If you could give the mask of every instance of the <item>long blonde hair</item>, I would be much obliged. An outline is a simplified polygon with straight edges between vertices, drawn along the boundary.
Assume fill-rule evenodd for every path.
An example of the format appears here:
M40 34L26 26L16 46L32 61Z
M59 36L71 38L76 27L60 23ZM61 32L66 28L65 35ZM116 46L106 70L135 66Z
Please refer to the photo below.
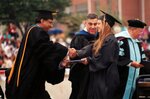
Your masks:
M111 28L107 22L105 21L105 17L102 21L102 29L99 35L99 37L95 42L93 46L93 49L92 49L95 56L97 55L100 49L101 49L104 42L105 38L111 34L112 34L111 29Z

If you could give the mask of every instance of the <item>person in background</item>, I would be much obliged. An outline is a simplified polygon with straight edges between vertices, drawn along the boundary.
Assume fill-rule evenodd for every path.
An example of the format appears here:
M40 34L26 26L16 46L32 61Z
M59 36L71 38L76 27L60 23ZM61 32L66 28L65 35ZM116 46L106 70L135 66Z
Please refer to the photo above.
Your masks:
M86 21L84 19L80 25L80 30L83 30L85 27L85 23Z
M55 28L57 29L52 29L48 31L49 36L50 34L50 38L53 42L57 42L63 45L63 46L67 46L67 45L65 41L65 33L60 29L59 29Z
M81 99L86 98L87 89L85 89L87 85L87 80L89 76L88 75L89 71L88 73L88 67L85 65L81 63L79 63L75 64L77 63L73 64L72 63L70 71L69 80L70 80L72 85L72 89L70 97L70 99L79 99L77 98ZM95 13L91 13L87 15L87 18L84 25L85 25L84 29L75 34L75 35L72 40L70 46L71 48L75 48L75 49L79 50L85 46L90 44L96 39L97 33L97 25L98 17ZM77 57L75 58L72 59L81 59Z
M146 26L147 25L143 22L139 20L128 20L128 29L125 31L119 33L115 35L118 40L119 48L120 46L119 53L118 67L120 79L120 84L118 90L118 94L117 94L115 99L136 99L136 95L133 95L135 91L135 87L136 79L139 75L140 71L140 68L143 67L142 60L145 60L146 57L145 56L143 48L142 49L141 44L138 39L141 34L143 30L144 26Z
M64 68L65 64L65 60L64 59L67 53L68 49L58 43L54 43L50 41L49 36L47 32L53 25L53 15L54 11L42 10L37 10L38 14L37 18L36 19L36 24L30 27L24 35L18 52L17 56L11 69L11 70L6 72L6 78L7 76L6 83L6 95L7 99L51 99L49 94L48 93L45 89L45 84L46 80L48 83L55 84L59 84L62 80L63 82L65 69Z
M14 22L10 22L8 25L8 31L7 31L11 36L12 37L16 38L14 39L16 40L19 36L17 31L16 30L17 27L16 26Z

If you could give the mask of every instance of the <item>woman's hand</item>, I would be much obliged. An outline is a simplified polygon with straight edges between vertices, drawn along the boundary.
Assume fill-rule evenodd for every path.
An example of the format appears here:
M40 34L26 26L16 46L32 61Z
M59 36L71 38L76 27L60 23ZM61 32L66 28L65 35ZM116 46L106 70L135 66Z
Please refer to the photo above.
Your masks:
M81 59L83 64L86 65L88 64L88 62L87 58L83 58Z

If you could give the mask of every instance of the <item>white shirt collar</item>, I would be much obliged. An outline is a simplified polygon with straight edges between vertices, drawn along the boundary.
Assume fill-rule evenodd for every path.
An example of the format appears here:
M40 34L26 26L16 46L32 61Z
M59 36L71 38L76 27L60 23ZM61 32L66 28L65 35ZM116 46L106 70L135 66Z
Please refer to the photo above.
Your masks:
M87 32L88 32L86 26L83 30Z

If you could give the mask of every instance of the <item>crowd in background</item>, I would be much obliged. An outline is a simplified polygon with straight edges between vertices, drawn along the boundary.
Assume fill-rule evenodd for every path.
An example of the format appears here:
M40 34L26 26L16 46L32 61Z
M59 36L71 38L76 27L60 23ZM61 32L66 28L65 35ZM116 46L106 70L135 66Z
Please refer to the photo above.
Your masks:
M19 38L18 32L16 30L16 25L12 23L10 23L9 25L8 23L7 29L4 34L3 32L0 36L0 67L3 68L9 68L11 67L16 56L19 48L20 44L21 41L17 38Z

